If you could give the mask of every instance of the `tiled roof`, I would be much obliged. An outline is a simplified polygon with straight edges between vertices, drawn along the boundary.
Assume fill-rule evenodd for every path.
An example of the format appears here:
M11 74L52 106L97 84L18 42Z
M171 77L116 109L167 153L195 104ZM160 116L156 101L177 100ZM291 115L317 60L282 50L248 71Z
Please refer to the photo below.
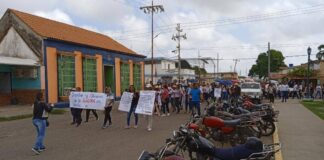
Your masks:
M48 38L65 41L94 47L109 50L120 52L132 55L142 56L129 49L111 38L105 35L84 29L78 27L63 23L44 18L12 9L8 10L19 18L35 32L43 37Z

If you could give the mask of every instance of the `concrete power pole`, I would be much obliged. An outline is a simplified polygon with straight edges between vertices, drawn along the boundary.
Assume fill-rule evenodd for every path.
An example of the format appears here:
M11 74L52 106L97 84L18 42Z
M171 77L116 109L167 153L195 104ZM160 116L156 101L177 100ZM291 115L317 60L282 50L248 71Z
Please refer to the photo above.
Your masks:
M270 50L270 42L268 42L268 79L270 83L270 55L271 57Z
M177 43L178 59L178 82L181 83L181 62L180 49L181 51L180 44L181 39L182 37L185 41L187 39L186 34L181 35L181 32L183 32L183 28L182 30L179 23L178 23L176 28L177 34L172 36L172 40L177 41L178 45Z
M153 84L154 82L153 65L154 63L153 56L154 54L153 41L154 37L153 39L154 31L153 29L154 25L153 26L154 18L154 13L163 12L164 12L164 9L162 5L155 5L153 4L153 0L152 1L152 2L151 6L143 6L139 8L142 10L143 10L145 14L151 14L151 80Z

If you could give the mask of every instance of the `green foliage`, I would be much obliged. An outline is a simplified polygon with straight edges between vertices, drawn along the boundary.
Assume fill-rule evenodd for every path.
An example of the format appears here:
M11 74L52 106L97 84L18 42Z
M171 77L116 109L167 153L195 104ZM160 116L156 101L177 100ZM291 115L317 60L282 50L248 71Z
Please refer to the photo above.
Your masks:
M299 66L299 67L294 68L292 72L291 70L288 74L288 76L293 77L307 77L307 69L303 67ZM314 75L314 71L310 69L309 76L310 76Z
M319 51L324 50L324 44L323 44L319 46L318 45L318 49Z
M199 68L198 66L194 66L193 68L195 72L196 75L200 75L198 74L202 75L206 75L207 73L207 71L203 68ZM199 72L200 72L200 73L199 74Z
M323 120L324 120L324 101L314 101L312 102L302 102L303 105L319 117Z
M9 121L18 120L23 119L30 118L34 115L30 114L25 114L23 115L19 115L8 117L0 117L0 122Z
M269 76L268 75L268 57L267 53L260 53L256 61L256 64L252 66L252 67L249 72L249 76L254 76L258 75L260 78ZM275 50L270 50L270 71L273 72L278 72L280 67L285 67L287 66L284 62L285 57L284 59L282 52Z

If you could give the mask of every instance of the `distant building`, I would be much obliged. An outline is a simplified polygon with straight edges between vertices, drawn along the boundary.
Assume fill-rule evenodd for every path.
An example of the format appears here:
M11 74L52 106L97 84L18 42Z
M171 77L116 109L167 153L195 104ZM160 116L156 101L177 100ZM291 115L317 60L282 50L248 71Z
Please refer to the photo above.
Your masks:
M155 84L159 82L162 83L170 83L178 80L178 62L179 61L161 57L158 57L153 59L153 73L154 79L153 83ZM194 79L196 78L195 72L187 61L183 60L181 60L181 80ZM148 83L151 81L151 60L152 59L149 58L145 59L145 82Z
M32 104L35 98L36 92L42 91L47 102L65 105L68 104L68 99L69 93L72 88L79 87L84 91L93 92L103 92L105 86L111 86L117 97L131 84L134 84L137 89L143 89L144 83L144 56L136 53L116 41L105 35L70 25L14 10L8 9L0 20L0 105L6 105L12 102L23 104Z
M201 79L201 80L207 82L205 83L210 83L215 82L215 79L230 80L238 80L238 73L234 72L220 72L218 73L207 73L207 74L202 76Z

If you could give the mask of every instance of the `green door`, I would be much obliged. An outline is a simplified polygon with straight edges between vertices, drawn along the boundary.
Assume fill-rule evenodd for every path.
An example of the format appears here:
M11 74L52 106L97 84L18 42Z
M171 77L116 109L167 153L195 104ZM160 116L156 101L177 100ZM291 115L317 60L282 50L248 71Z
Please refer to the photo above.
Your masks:
M113 92L114 93L115 93L115 89L114 78L114 71L113 66L106 66L104 67L105 79L105 87L107 86L111 87L111 88Z

